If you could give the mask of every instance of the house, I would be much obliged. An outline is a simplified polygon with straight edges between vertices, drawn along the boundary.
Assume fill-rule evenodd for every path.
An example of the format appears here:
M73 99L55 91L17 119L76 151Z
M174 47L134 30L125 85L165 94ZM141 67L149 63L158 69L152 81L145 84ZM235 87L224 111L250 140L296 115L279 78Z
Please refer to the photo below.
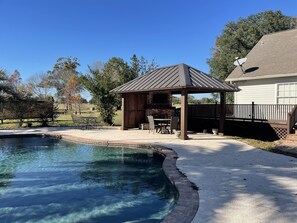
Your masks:
M246 57L247 58L246 62L242 65L243 71L239 66L234 69L232 73L225 79L235 85L242 90L234 93L234 104L250 104L253 102L256 104L292 104L290 105L297 104L297 29L279 32L266 35L263 36Z
M267 121L280 138L285 138L289 134L293 132L296 127L297 119L297 29L290 30L264 35L249 53L246 57L247 59L245 63L235 68L226 80L242 90L234 93L234 106L231 114L235 117L247 116L253 120L263 121ZM253 105L248 107L245 105Z

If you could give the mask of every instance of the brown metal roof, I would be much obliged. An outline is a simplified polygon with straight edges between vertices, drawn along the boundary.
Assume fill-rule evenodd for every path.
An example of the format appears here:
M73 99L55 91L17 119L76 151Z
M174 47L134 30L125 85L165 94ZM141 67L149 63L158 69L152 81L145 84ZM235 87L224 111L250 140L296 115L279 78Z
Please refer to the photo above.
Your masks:
M145 92L156 91L167 91L178 92L186 88L190 92L194 93L221 92L231 92L238 91L239 89L223 81L219 80L185 64L178 64L176 65L168 66L159 68L145 75L139 77L116 88L112 90L112 92L121 93Z
M236 67L227 78L226 81L236 81L254 79L272 78L279 77L293 76L297 76L297 29L290 30L264 35L260 40L249 53L246 57L247 57L247 61L243 65L246 72L244 74L241 70L240 67Z

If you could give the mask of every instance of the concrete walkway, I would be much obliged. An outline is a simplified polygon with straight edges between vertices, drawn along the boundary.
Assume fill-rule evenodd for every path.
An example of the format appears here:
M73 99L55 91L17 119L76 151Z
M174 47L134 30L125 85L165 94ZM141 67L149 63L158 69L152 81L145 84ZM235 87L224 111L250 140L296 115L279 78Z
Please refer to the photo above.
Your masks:
M193 222L205 223L207 222L216 223L220 222L225 223L257 223L255 222L264 223L290 223L297 222L297 159L295 158L263 151L234 140L208 134L197 134L189 135L191 139L186 141L178 140L175 135L163 134L149 134L148 131L136 130L121 131L117 129L83 130L67 128L45 128L37 129L0 131L0 135L5 135L29 133L49 133L74 136L88 139L105 140L106 142L129 143L147 143L156 144L172 148L178 153L179 158L177 162L177 166L183 173L187 175L189 180L193 182L199 187L200 205Z

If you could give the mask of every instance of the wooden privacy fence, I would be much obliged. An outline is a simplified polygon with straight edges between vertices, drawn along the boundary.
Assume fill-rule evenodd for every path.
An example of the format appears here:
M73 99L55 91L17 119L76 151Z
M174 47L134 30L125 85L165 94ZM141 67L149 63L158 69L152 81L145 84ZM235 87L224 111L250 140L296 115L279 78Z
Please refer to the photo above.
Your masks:
M251 103L253 104L226 104L226 119L236 119L254 121L267 121L271 120L282 121L287 121L288 113L292 112L294 105L279 105L261 104L257 104ZM188 110L189 117L210 118L218 119L220 115L220 108L219 104L199 104L197 105L189 105Z
M0 102L0 119L3 124L3 120L12 119L20 119L18 120L27 119L32 119L36 118L41 119L52 119L53 121L54 115L54 106L53 102L49 101L39 101L24 100L20 101L16 101Z

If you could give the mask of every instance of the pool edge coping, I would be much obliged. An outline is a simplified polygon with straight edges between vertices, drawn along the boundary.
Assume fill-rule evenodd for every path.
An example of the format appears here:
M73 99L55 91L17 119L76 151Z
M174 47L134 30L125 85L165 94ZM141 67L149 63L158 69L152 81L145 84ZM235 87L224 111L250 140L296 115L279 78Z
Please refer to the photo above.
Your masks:
M65 135L56 133L37 133L35 134L30 134L4 135L0 136L0 138L13 137L30 137L36 136L55 137L63 140L75 142L80 143L92 144L104 146L124 146L138 148L144 147L149 148L155 151L164 155L164 160L162 166L165 174L172 184L177 188L178 192L178 198L176 203L171 211L167 217L161 222L166 223L190 223L195 216L199 208L199 198L198 187L188 179L186 175L179 170L176 165L176 161L178 158L178 154L171 148L160 145L154 145L147 143L139 143L124 141L119 142L115 142L108 140L100 140L87 138L83 138L69 135Z

